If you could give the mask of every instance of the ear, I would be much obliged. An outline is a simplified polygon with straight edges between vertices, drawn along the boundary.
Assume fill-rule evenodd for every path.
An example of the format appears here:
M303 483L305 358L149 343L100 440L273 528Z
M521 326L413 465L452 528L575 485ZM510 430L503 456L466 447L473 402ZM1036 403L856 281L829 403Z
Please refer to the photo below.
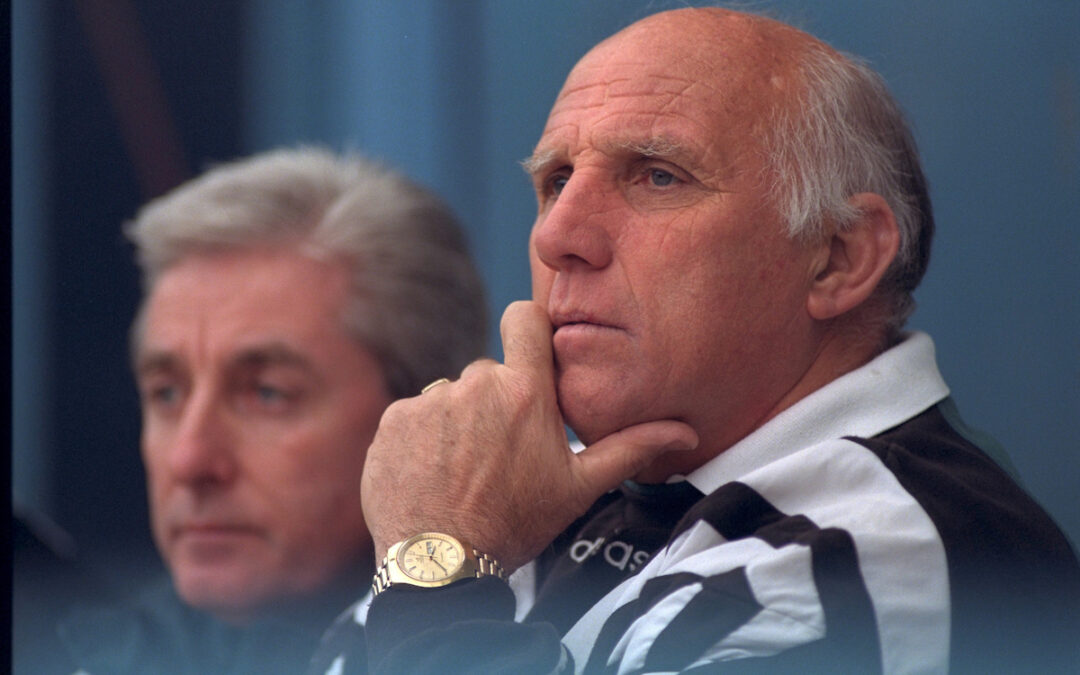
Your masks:
M824 244L817 274L811 283L807 304L808 313L815 319L826 320L842 315L864 302L873 292L896 255L899 244L899 234L894 215L883 198L875 193L861 193L849 198L848 203L858 211L859 217L844 231L833 232L829 241Z

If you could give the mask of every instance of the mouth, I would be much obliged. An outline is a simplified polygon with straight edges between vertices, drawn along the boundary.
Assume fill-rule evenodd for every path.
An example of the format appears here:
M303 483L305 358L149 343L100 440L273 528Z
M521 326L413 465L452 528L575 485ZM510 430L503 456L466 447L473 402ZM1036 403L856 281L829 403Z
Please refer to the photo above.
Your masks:
M180 525L173 529L170 543L168 557L174 561L182 561L186 564L203 565L218 565L230 563L239 555L245 555L265 539L254 527L233 524L215 523L193 523Z
M239 537L252 536L256 534L255 528L239 524L230 523L195 522L180 524L172 529L172 539L178 540L207 543L217 541L222 541Z
M554 329L552 343L557 362L563 367L573 363L592 362L622 343L629 336L627 329L606 317L584 312L553 312L551 316Z
M589 313L577 311L565 312L556 311L551 313L550 318L556 333L565 329L586 329L590 328L603 329L617 329L621 331L622 327L617 325L612 322Z

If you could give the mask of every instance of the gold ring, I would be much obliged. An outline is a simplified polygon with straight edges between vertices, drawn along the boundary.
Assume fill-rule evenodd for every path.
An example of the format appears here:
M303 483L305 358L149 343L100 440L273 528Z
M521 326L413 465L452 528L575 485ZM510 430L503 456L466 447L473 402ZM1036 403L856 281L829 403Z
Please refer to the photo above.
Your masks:
M422 394L426 393L431 389L439 385L444 384L451 381L447 378L443 377L435 380L422 388L421 393Z

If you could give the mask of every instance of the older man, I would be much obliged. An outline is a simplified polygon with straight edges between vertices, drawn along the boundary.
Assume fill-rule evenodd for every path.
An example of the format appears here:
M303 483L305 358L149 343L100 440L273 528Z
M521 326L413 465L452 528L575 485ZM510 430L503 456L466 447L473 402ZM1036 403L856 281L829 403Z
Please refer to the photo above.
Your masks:
M897 108L876 74L810 36L775 21L720 9L683 9L650 16L597 45L570 72L527 167L534 180L539 208L531 239L534 301L510 306L501 322L506 363L474 362L456 380L389 407L367 457L362 497L380 565L366 631L373 672L990 672L1073 667L1079 571L1074 553L1057 527L959 422L927 335L901 331L927 260L934 221L915 147ZM587 446L579 455L567 449L566 422ZM501 577L513 570L515 596Z
M428 380L455 373L482 353L486 328L484 294L456 219L438 198L397 174L359 158L340 158L319 149L276 151L217 168L144 207L130 228L144 276L146 294L133 330L133 361L143 409L142 453L147 472L154 538L171 574L171 584L142 595L134 606L88 614L66 625L65 634L79 666L91 673L302 673L325 627L367 586L376 567L359 491L365 452L386 406L396 398L415 395Z

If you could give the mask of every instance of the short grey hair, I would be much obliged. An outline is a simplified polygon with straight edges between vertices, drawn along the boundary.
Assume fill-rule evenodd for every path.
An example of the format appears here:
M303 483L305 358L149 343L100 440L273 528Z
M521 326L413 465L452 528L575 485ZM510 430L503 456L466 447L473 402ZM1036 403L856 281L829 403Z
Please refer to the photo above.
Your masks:
M902 111L880 76L858 58L837 53L821 45L813 45L800 57L798 95L778 105L766 131L764 149L773 201L787 223L790 236L809 242L821 237L825 223L830 221L842 229L850 226L859 215L847 201L851 196L865 191L880 195L893 211L899 230L899 251L878 287L878 294L890 301L888 329L898 332L914 309L912 294L927 270L934 227L931 203L916 144Z
M449 207L434 194L389 168L355 155L340 157L322 148L304 147L276 150L218 166L145 205L124 230L136 247L136 258L143 275L143 302L133 329L133 344L138 344L146 301L160 275L186 256L198 252L281 246L323 259L341 260L351 271L350 295L342 317L346 330L379 360L390 394L396 398L418 394L422 386L437 378L456 376L464 366L485 353L488 315L482 281L469 255L464 232Z

